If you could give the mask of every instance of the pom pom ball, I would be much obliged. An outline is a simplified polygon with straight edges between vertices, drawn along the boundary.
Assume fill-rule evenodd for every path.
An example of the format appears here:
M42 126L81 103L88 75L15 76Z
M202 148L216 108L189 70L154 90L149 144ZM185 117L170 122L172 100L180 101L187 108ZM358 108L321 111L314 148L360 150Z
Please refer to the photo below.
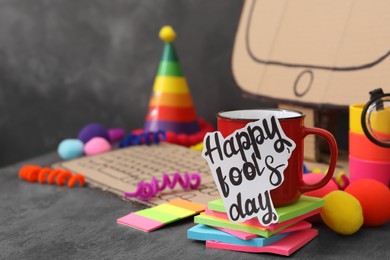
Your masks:
M324 197L325 201L324 205L320 214L324 223L331 229L337 233L344 235L350 235L358 231L363 224L363 211L359 201L355 197L348 193L344 191L337 190L331 192Z
M331 179L327 184L322 187L318 189L303 193L305 195L320 198L322 198L329 193L333 191L338 190L338 186L337 185L333 179ZM318 183L323 177L326 177L322 174L314 173L307 173L303 175L303 179L305 183L310 184ZM309 218L308 217L308 221L313 222L321 222L321 218L319 214L316 215Z
M83 142L77 139L66 139L62 141L61 141L58 147L57 151L60 157L65 160L69 159L73 159L82 156L83 154L84 145Z
M349 179L345 173L345 172L342 171L338 173L335 179L336 184L338 185L339 189L344 190L345 190L345 189L349 184L350 183Z
M125 137L126 133L125 129L119 128L108 129L108 135L111 143L112 142L117 142L121 140Z
M376 180L372 179L360 179L350 184L344 191L352 195L358 199L361 205L363 210L364 222L363 226L379 226L384 224L390 220L390 191L388 187L382 183Z
M101 137L95 137L93 138L85 144L84 149L85 154L88 155L93 155L103 153L111 150L112 148L109 142L105 139Z
M188 146L189 144L189 142L188 135L184 134L178 134L177 137L177 143L180 145L184 146Z
M87 125L79 132L78 137L78 139L82 141L84 144L86 143L94 137L101 137L107 140L108 141L110 141L109 134L108 136L108 131L101 125L96 123L92 123Z
M322 198L329 193L333 191L338 190L338 186L337 185L333 179L331 179L328 183L319 189L314 190L307 192L304 193L304 195L315 197ZM305 183L310 184L318 183L323 177L326 177L322 174L312 173L308 173L303 175L303 179Z
M166 132L166 141L170 143L176 143L177 139L176 135L175 133L168 131L170 132Z

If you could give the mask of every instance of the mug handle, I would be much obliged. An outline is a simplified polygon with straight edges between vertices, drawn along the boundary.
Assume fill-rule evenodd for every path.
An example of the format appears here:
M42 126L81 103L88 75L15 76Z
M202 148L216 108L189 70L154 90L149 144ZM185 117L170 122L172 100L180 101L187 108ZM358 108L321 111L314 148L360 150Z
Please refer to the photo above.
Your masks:
M338 156L338 150L337 143L333 135L329 132L323 129L317 128L309 128L303 127L303 132L302 138L304 138L308 135L311 134L318 135L326 139L330 148L330 161L328 170L327 174L318 182L313 184L302 183L301 189L302 193L321 188L329 182L333 176Z

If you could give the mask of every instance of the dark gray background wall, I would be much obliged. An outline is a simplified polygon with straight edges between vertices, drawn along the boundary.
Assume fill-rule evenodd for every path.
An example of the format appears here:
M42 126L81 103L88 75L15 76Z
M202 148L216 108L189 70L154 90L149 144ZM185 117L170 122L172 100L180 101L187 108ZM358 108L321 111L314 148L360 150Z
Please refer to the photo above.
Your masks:
M274 106L274 104L244 97L234 81L231 71L231 57L235 34L242 7L243 1L209 0L54 0L1 0L0 8L0 166L19 161L54 150L62 139L76 137L79 130L89 122L98 122L108 127L121 127L130 130L142 128L163 45L157 34L161 27L168 24L174 27L178 35L175 44L183 70L186 76L198 115L213 123L215 113L225 109Z

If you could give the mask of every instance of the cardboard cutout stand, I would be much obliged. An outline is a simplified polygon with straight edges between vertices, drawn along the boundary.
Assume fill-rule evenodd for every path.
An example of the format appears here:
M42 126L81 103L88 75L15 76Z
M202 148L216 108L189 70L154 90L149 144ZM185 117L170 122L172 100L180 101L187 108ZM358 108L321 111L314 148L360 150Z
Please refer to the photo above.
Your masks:
M341 110L352 104L365 103L369 98L369 90L381 87L385 93L390 92L390 21L388 17L390 2L386 0L371 1L357 0L334 1L312 0L291 1L285 0L245 0L235 40L232 59L232 68L234 77L241 90L250 96L263 97L277 101L280 107L292 109L303 110L309 117L306 121L307 126L323 127L334 133L336 126L327 120L337 118ZM322 150L321 141L312 137L305 150L305 158L311 160L319 160Z
M368 98L368 92L374 88L382 87L385 92L390 92L390 21L387 14L390 9L390 2L385 0L372 1L356 0L337 1L303 0L299 1L277 0L247 0L244 5L236 37L233 54L233 74L239 86L246 92L253 95L266 97L285 102L294 102L299 104L329 106L347 106L354 103L364 103Z

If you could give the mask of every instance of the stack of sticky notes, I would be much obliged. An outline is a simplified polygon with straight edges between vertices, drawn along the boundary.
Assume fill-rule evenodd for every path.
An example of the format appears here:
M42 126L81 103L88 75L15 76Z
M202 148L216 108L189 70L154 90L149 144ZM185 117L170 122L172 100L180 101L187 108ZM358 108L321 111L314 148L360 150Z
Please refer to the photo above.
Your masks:
M168 224L194 215L204 211L205 207L203 204L201 204L181 199L175 199L168 202L149 208L134 212L117 219L117 223L127 226L142 230L142 231L149 232L155 230L164 226Z
M206 241L206 247L228 250L258 253L273 253L288 256L306 244L318 235L318 230L312 228L311 224L304 219L319 213L324 203L324 199L306 196L302 196L299 200L293 204L287 206L279 207L275 209L279 217L279 222L266 226L262 226L256 218L251 219L241 223L236 223L229 221L225 208L221 199L214 200L209 202L205 212L195 216L194 222L198 224L187 231L187 238L195 240Z

